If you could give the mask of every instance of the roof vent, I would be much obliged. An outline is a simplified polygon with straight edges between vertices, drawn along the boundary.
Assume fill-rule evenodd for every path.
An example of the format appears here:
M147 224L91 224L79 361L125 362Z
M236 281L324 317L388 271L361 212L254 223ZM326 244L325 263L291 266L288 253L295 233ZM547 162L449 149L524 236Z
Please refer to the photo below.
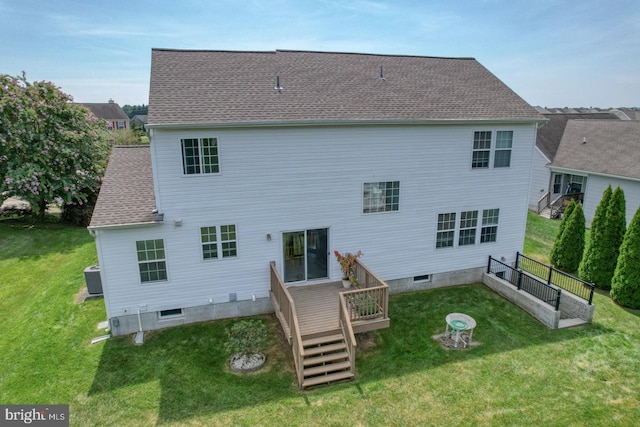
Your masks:
M383 70L383 66L380 66L380 74L379 79L384 81L385 80L386 80L384 76Z
M583 137L583 139L582 143L585 144L587 143L586 137Z
M280 77L278 74L276 77L276 85L274 89L278 91L279 92L281 92L283 88L280 84Z

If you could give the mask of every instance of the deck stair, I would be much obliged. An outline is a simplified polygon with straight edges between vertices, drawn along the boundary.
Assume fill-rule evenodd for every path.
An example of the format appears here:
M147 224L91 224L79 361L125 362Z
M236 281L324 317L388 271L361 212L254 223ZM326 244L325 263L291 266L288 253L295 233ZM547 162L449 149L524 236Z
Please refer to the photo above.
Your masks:
M345 338L341 333L332 332L321 336L308 339L303 339L302 343L303 365L303 373L302 388L306 388L341 381L353 379L355 374L352 370Z

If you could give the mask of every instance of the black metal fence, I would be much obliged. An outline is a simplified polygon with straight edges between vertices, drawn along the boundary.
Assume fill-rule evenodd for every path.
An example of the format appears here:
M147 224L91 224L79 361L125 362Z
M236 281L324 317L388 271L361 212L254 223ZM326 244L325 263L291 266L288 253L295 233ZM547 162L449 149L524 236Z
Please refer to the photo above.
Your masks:
M589 283L580 279L565 273L559 270L528 257L518 252L517 255L515 268L536 276L547 283L563 289L587 301L590 306L592 304L594 291L595 287L593 283Z
M487 273L494 274L498 277L509 282L519 290L523 290L531 295L555 308L556 311L559 310L560 304L561 290L549 284L539 280L531 275L510 266L489 256L487 269Z

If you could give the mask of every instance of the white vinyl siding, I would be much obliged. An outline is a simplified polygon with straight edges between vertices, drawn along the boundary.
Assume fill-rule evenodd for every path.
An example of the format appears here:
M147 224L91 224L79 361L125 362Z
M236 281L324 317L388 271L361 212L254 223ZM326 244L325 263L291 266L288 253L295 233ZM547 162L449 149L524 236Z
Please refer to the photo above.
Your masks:
M363 251L362 261L384 280L388 280L483 267L489 255L508 257L522 249L526 219L527 193L536 128L534 124L482 127L475 125L360 126L276 127L234 129L228 128L177 130L153 129L151 156L155 169L155 198L158 211L164 214L163 223L119 230L99 229L98 246L109 316L120 316L125 308L134 314L139 304L146 304L149 311L229 302L231 292L241 301L269 297L269 262L275 261L277 270L282 274L283 259L282 233L293 230L329 229L328 251ZM480 227L476 232L476 244L457 247L459 237L454 232L454 249L436 249L438 214L456 212L456 228L462 212L477 210L479 226L484 208L500 208L499 241L489 244L479 244ZM511 167L483 170L481 180L469 164L470 136L477 130L514 130ZM207 138L217 136L224 172L211 179L185 179L181 157L181 139ZM137 264L130 254L133 241L164 238L168 281L141 287ZM402 203L398 210L379 214L363 214L363 183L402 182ZM201 227L216 226L218 259L203 261ZM222 258L220 225L235 225L237 256ZM340 280L342 271L331 254L327 257L329 280ZM499 195L489 206L486 199L491 191ZM181 226L174 226L176 217L182 220ZM389 142L393 140L393 152L391 156Z

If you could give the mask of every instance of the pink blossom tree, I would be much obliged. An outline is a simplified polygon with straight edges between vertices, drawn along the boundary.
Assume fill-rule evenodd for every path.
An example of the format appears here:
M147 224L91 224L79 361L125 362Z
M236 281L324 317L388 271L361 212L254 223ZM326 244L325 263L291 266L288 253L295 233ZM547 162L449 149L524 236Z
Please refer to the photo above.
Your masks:
M60 199L64 203L85 203L89 195L98 190L108 158L109 145L104 126L85 106L74 104L72 98L50 82L28 82L24 74L19 78L0 73L0 200L14 195L30 203L35 214L43 215L48 204Z

